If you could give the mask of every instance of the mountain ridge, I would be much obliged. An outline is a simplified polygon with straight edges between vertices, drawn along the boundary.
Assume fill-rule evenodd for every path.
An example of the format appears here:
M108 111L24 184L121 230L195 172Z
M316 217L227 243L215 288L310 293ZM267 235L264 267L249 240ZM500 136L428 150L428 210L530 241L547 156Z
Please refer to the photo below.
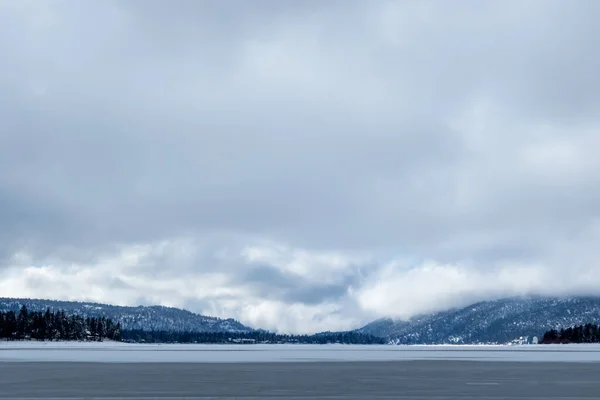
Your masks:
M0 311L18 311L24 304L30 311L44 311L48 308L52 310L63 310L68 314L77 314L86 317L105 317L121 323L123 329L150 331L179 331L202 332L254 332L253 328L248 327L231 318L225 319L197 314L190 311L178 308L157 305L147 306L123 306L89 302L53 300L20 298L0 298Z
M589 296L556 297L522 296L474 303L468 306L414 317L408 320L399 320L387 317L378 319L360 328L345 332L372 335L396 344L465 344L531 342L533 337L541 338L546 331L591 323L600 324L600 297ZM232 318L225 319L197 314L187 310L159 305L145 306L124 306L87 302L18 298L0 298L0 311L18 311L23 304L31 311L63 310L68 314L76 314L85 317L105 317L121 323L124 330L181 332L213 332L246 333L264 331L248 327ZM319 331L316 335L328 333Z
M464 307L415 317L406 321L383 318L374 321L355 331L385 338L396 344L443 344L454 343L459 344L508 343L522 339L526 342L531 342L533 337L540 337L548 330L583 324L600 322L600 297L590 296L555 297L529 296L522 296L495 300L483 301Z

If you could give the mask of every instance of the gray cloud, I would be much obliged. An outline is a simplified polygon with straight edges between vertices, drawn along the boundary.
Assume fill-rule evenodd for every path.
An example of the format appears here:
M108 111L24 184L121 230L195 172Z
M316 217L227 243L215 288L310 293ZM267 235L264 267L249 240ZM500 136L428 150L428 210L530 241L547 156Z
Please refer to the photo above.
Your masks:
M425 310L484 295L474 287L504 268L542 268L550 277L570 264L579 273L595 276L598 261L593 251L600 214L599 163L593 150L600 145L597 116L600 60L596 50L598 2L592 1L466 1L451 5L442 1L394 2L179 2L176 8L160 1L104 2L0 2L0 242L0 264L20 290L33 294L73 262L86 271L106 271L92 299L192 304L199 311L233 315L284 329L298 329L303 315L313 315L316 329L332 322L341 327L394 311L394 306L365 295L388 272L400 291L407 268L423 268L431 260L473 277L435 304L422 303ZM201 279L205 275L217 280L215 293L148 296L140 291L155 279ZM276 260L251 261L241 254L247 247L275 248ZM105 260L120 260L124 253L137 253L135 266L104 268ZM554 287L556 293L587 290L574 278ZM27 267L50 266L53 274L26 278ZM508 280L497 294L518 290ZM429 295L426 287L412 296ZM399 314L423 311L417 308Z
M263 266L250 268L245 271L241 272L237 279L239 284L249 285L254 290L256 294L268 299L280 300L291 303L302 303L310 305L317 305L323 302L330 301L338 301L346 296L348 288L356 278L355 276L345 277L338 282L332 283L321 284L305 280L295 275L283 272L275 267Z

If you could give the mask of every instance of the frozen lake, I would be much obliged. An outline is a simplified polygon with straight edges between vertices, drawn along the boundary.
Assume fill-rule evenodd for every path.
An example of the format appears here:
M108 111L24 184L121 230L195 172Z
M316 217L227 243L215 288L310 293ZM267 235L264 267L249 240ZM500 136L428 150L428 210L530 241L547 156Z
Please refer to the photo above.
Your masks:
M493 399L532 400L597 400L600 392L600 363L575 363L553 362L545 363L442 361L354 362L220 363L116 363L24 362L0 363L0 399L21 400L148 400L206 400L211 399L268 400L326 400L361 399L394 400L402 399L437 400Z
M146 363L199 363L325 362L444 360L484 361L529 362L600 362L600 345L534 345L512 346L437 346L349 345L216 345L194 344L145 344L58 342L0 342L0 362L92 362L115 363L141 362Z

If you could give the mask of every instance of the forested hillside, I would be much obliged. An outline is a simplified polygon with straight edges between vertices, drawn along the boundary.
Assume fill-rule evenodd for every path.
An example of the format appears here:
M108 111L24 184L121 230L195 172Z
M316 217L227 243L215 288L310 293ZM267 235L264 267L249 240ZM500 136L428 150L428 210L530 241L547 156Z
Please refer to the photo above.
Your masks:
M37 311L29 311L24 305L17 314L13 311L0 312L0 338L8 340L59 340L100 341L104 339L120 340L120 324L104 317L98 318L75 315L68 315L62 310L51 312L49 308L45 312Z
M600 297L571 297L563 298L541 297L516 297L512 298L481 302L464 307L415 317L407 321L397 321L389 318L378 320L358 330L359 332L387 338L391 341L400 344L436 344L451 343L462 344L495 343L501 344L524 338L530 343L534 337L540 337L548 330L600 322Z
M585 324L558 330L554 329L548 331L544 334L540 343L545 344L550 344L583 343L600 343L600 326L592 324Z
M37 299L28 299L0 298L0 311L13 311L17 314L23 305L30 311L62 310L68 315L77 315L86 318L107 318L120 323L123 329L150 331L176 331L181 332L185 331L204 332L249 332L254 330L233 319L224 319L197 314L186 310L176 308L160 306L120 306L87 302L60 301Z
M300 343L323 344L331 343L354 344L383 344L386 340L371 335L354 332L328 332L312 335L292 335L278 334L266 331L238 332L165 331L131 330L121 329L121 324L105 317L92 317L80 315L69 315L63 310L30 311L23 305L18 312L12 310L0 312L0 339L9 340L32 340L101 341L105 339L138 343Z

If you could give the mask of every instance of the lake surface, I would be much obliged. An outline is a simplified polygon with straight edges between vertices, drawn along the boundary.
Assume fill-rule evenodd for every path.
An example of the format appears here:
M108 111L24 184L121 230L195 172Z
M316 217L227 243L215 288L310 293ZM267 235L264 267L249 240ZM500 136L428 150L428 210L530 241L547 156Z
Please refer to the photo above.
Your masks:
M115 363L142 362L216 363L305 362L409 361L414 360L453 360L478 361L535 362L600 362L600 345L556 345L480 346L405 346L383 345L217 345L195 344L144 344L61 342L0 342L0 362L22 361L29 362L41 361L46 362L111 362Z

